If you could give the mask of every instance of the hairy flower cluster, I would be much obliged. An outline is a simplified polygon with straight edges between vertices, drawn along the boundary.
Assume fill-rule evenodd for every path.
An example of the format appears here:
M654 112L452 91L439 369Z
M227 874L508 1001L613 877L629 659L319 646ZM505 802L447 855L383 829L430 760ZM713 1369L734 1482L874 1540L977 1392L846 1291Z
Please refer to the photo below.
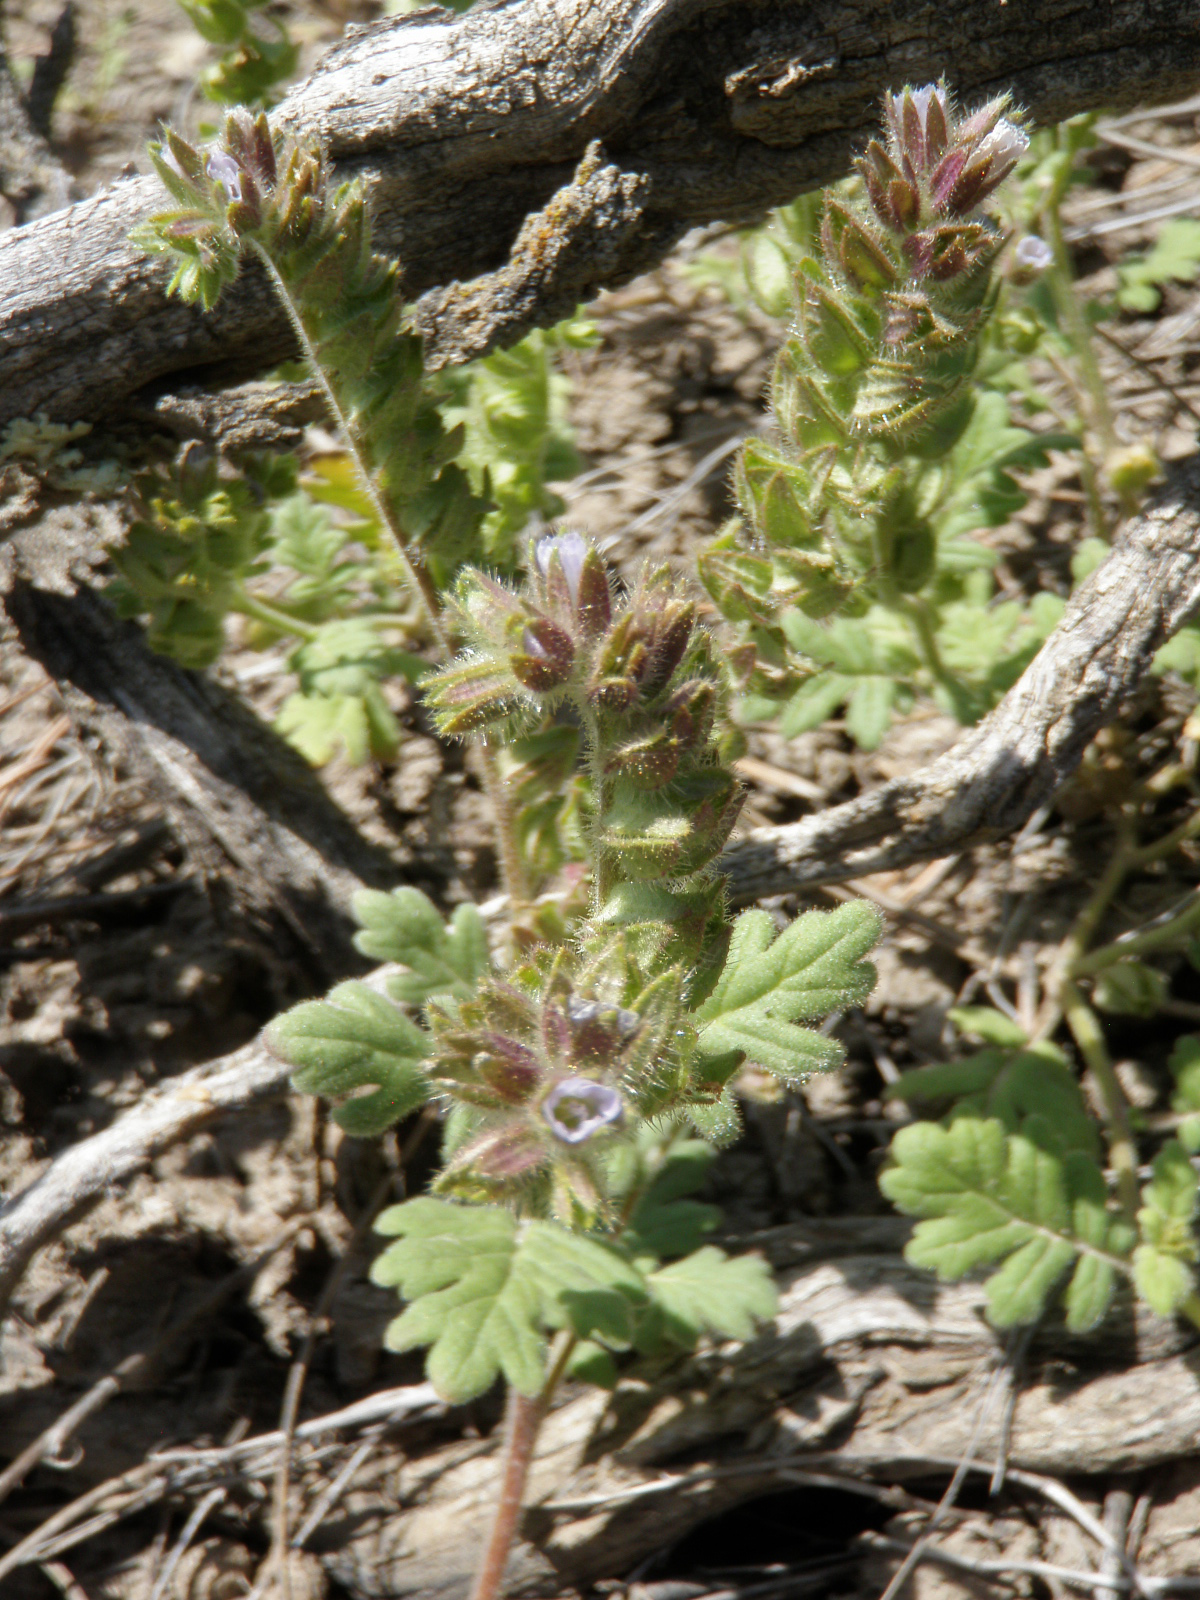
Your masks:
M568 1219L600 1217L605 1209L605 1157L613 1140L631 1135L640 1121L679 1100L685 1087L680 1075L664 1066L680 1006L680 982L676 973L652 983L639 996L637 1011L595 996L591 991L605 980L597 973L573 974L570 960L561 952L542 973L532 966L518 970L509 981L489 979L469 1001L434 1001L427 1012L434 1041L434 1061L428 1074L436 1088L467 1111L472 1130L453 1152L437 1182L439 1190L466 1198L500 1198L529 1210L551 1209Z
M733 828L743 799L737 779L721 764L712 733L724 683L707 633L697 625L694 603L680 595L667 568L645 570L629 595L615 600L599 553L581 534L571 531L538 540L530 553L528 576L519 593L471 568L460 579L452 610L469 648L456 663L424 680L425 696L444 734L496 733L562 716L579 723L587 749L589 831L593 852L593 921L604 929L642 927L671 961L696 959L721 921L721 887L709 869Z
M962 236L954 237L954 224L967 222L1004 181L1030 146L1027 134L1005 114L1010 105L1007 96L997 98L972 115L960 117L943 83L884 97L884 109L889 132L886 146L873 139L857 165L874 212L888 230L906 239L905 248L918 270L945 278L965 269ZM950 229L939 249L938 230Z
M885 137L872 140L857 164L862 192L830 191L811 258L795 275L796 321L772 373L771 400L781 440L750 439L737 462L735 480L740 508L755 537L749 545L728 531L701 559L701 575L723 615L749 632L762 650L780 652L772 624L781 605L794 605L815 616L922 588L933 572L936 544L920 506L914 471L900 462L899 444L920 445L928 459L948 450L970 417L969 383L981 333L990 311L990 270L1005 240L996 223L980 211L1029 147L1004 95L966 117L940 83L884 97ZM1016 269L1025 273L1044 264L1042 252L1029 240Z
M473 496L467 476L455 462L463 443L463 429L448 430L424 381L422 345L397 292L398 264L374 252L363 184L338 182L321 148L273 133L266 117L238 108L228 114L220 140L203 152L169 129L151 153L157 172L178 206L133 231L134 242L175 262L168 290L209 309L236 275L246 251L264 261L300 335L303 352L318 371L394 528L405 530L407 557L415 572L426 571L434 584L446 582L472 549L487 504Z

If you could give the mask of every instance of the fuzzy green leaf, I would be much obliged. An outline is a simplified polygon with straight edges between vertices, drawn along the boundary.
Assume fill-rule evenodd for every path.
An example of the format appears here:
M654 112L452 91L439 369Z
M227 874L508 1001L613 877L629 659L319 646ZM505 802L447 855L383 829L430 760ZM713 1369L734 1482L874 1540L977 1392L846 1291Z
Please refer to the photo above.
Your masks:
M465 1207L430 1198L420 1198L386 1210L375 1224L378 1232L398 1238L373 1264L370 1277L378 1284L395 1287L410 1304L386 1331L387 1347L398 1352L429 1345L428 1378L447 1401L463 1402L486 1391L500 1374L520 1393L535 1395L545 1380L547 1333L568 1326L580 1339L598 1335L609 1345L627 1346L633 1338L635 1308L646 1299L646 1280L616 1248L543 1221L521 1221L507 1211L491 1206Z
M888 1093L909 1102L954 1099L950 1117L996 1118L1009 1134L1019 1133L1052 1155L1064 1156L1075 1149L1098 1161L1101 1147L1097 1128L1064 1056L1054 1045L1043 1042L1025 1049L986 1049L957 1062L939 1063L905 1072Z
M695 1014L700 1051L708 1057L739 1049L751 1060L789 1079L832 1067L843 1057L840 1045L796 1024L797 1020L819 1018L840 1007L862 1003L875 983L875 969L862 958L878 939L882 925L878 913L865 902L852 902L832 912L805 912L779 934L768 911L750 911L737 918L724 968L711 994Z
M275 1020L266 1035L271 1049L294 1067L293 1084L302 1092L332 1096L372 1087L375 1092L352 1098L333 1112L334 1119L350 1134L366 1137L381 1132L428 1100L430 1086L419 1064L430 1052L430 1037L386 998L359 981L338 984L324 1000L301 1003Z
M1151 1181L1142 1189L1143 1207L1138 1211L1139 1244L1133 1254L1134 1281L1139 1293L1156 1314L1173 1315L1195 1291L1194 1265L1198 1254L1192 1222L1197 1203L1198 1181L1184 1144L1174 1139L1162 1149L1154 1162Z
M752 1254L731 1258L710 1244L677 1261L648 1275L646 1282L652 1300L639 1322L636 1344L644 1353L658 1353L672 1347L693 1350L704 1335L743 1340L750 1338L757 1323L771 1321L777 1310L777 1294L768 1264L762 1257Z
M489 967L486 927L477 909L467 902L457 907L447 925L426 895L412 887L401 887L389 893L362 889L353 897L352 910L361 930L355 937L356 948L375 960L396 962L408 968L408 973L389 978L389 992L404 1004L420 1005L433 994L447 994L462 999L470 998Z
M1117 1238L1106 1211L1104 1177L1094 1159L1078 1150L1059 1157L1021 1134L1009 1134L999 1120L962 1117L948 1127L918 1122L898 1131L891 1146L892 1166L881 1175L880 1188L902 1212L922 1218L905 1253L912 1264L933 1269L945 1281L954 1281L980 1266L1003 1262L986 1282L991 1318L998 1327L1037 1321L1060 1280L1075 1266L1066 1295L1067 1323L1076 1330L1093 1326L1108 1306L1115 1282Z

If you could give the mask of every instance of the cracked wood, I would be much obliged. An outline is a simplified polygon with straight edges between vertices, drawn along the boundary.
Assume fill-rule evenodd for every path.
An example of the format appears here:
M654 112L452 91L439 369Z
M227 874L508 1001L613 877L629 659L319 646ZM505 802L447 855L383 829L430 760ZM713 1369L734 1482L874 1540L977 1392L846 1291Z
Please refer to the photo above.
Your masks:
M1036 119L1046 122L1083 109L1178 98L1200 84L1200 11L1177 0L1042 0L1035 9L980 0L815 0L520 0L476 7L459 17L434 9L352 30L278 108L280 121L324 139L347 176L362 172L372 186L381 247L401 258L409 296L437 290L419 310L435 362L461 361L559 316L564 299L582 299L655 264L685 229L715 220L739 220L843 175L852 149L874 128L881 90L944 75L969 100L1009 87ZM130 227L164 202L156 179L138 176L0 238L0 422L41 412L63 421L117 416L139 388L204 371L246 378L273 364L289 349L288 329L260 274L250 268L212 315L163 299L164 264L144 258L126 242ZM593 139L601 141L612 169L590 204L553 208ZM542 213L542 236L562 265L510 258L527 218ZM485 275L465 296L450 286Z

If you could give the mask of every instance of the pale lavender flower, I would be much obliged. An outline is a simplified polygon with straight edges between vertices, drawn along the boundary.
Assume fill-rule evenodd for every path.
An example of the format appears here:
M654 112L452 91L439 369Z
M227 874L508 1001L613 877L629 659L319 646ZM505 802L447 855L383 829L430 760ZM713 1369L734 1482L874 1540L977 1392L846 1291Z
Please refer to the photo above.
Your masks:
M242 182L242 172L236 161L226 153L218 151L209 156L206 165L207 177L224 189L229 200L239 202L243 199Z
M575 1145L585 1142L601 1129L619 1122L623 1115L623 1103L617 1091L602 1083L581 1076L570 1076L560 1080L551 1090L542 1105L542 1115L555 1137L565 1144Z
M1014 262L1022 272L1039 273L1045 270L1053 263L1053 252L1047 243L1038 236L1032 234L1022 238L1016 246L1014 252Z
M553 556L557 551L573 605L578 605L580 579L589 548L586 540L574 529L563 534L540 539L535 546L535 558L539 569L544 577L548 572Z
M989 175L990 182L995 186L1007 175L1028 150L1030 141L1028 133L1006 118L1001 118L996 125L981 141L971 154L971 165L976 165L984 158L992 163Z

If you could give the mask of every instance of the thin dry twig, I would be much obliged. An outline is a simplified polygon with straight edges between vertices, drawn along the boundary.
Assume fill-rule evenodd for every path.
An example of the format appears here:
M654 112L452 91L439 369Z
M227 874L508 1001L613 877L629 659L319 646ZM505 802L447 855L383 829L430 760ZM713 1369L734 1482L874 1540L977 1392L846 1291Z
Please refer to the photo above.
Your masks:
M162 1600L167 1593L172 1579L181 1560L208 1514L227 1497L224 1487L216 1487L205 1494L193 1509L162 1567L150 1596L150 1600Z
M62 1507L0 1558L0 1580L23 1565L38 1564L171 1494L223 1487L228 1477L254 1477L268 1470L286 1436L278 1430L228 1445L205 1448L180 1448L159 1452L123 1474L93 1487ZM391 1389L299 1425L294 1436L307 1442L368 1425L390 1426L416 1416L438 1415L448 1409L428 1383ZM315 1447L317 1460L341 1447L331 1443Z
M4 1500L40 1462L60 1460L65 1446L85 1421L134 1381L144 1377L171 1348L194 1327L208 1318L231 1294L254 1278L297 1233L304 1222L292 1223L277 1240L198 1299L171 1324L148 1351L134 1352L96 1382L69 1408L25 1448L0 1473L0 1501Z

